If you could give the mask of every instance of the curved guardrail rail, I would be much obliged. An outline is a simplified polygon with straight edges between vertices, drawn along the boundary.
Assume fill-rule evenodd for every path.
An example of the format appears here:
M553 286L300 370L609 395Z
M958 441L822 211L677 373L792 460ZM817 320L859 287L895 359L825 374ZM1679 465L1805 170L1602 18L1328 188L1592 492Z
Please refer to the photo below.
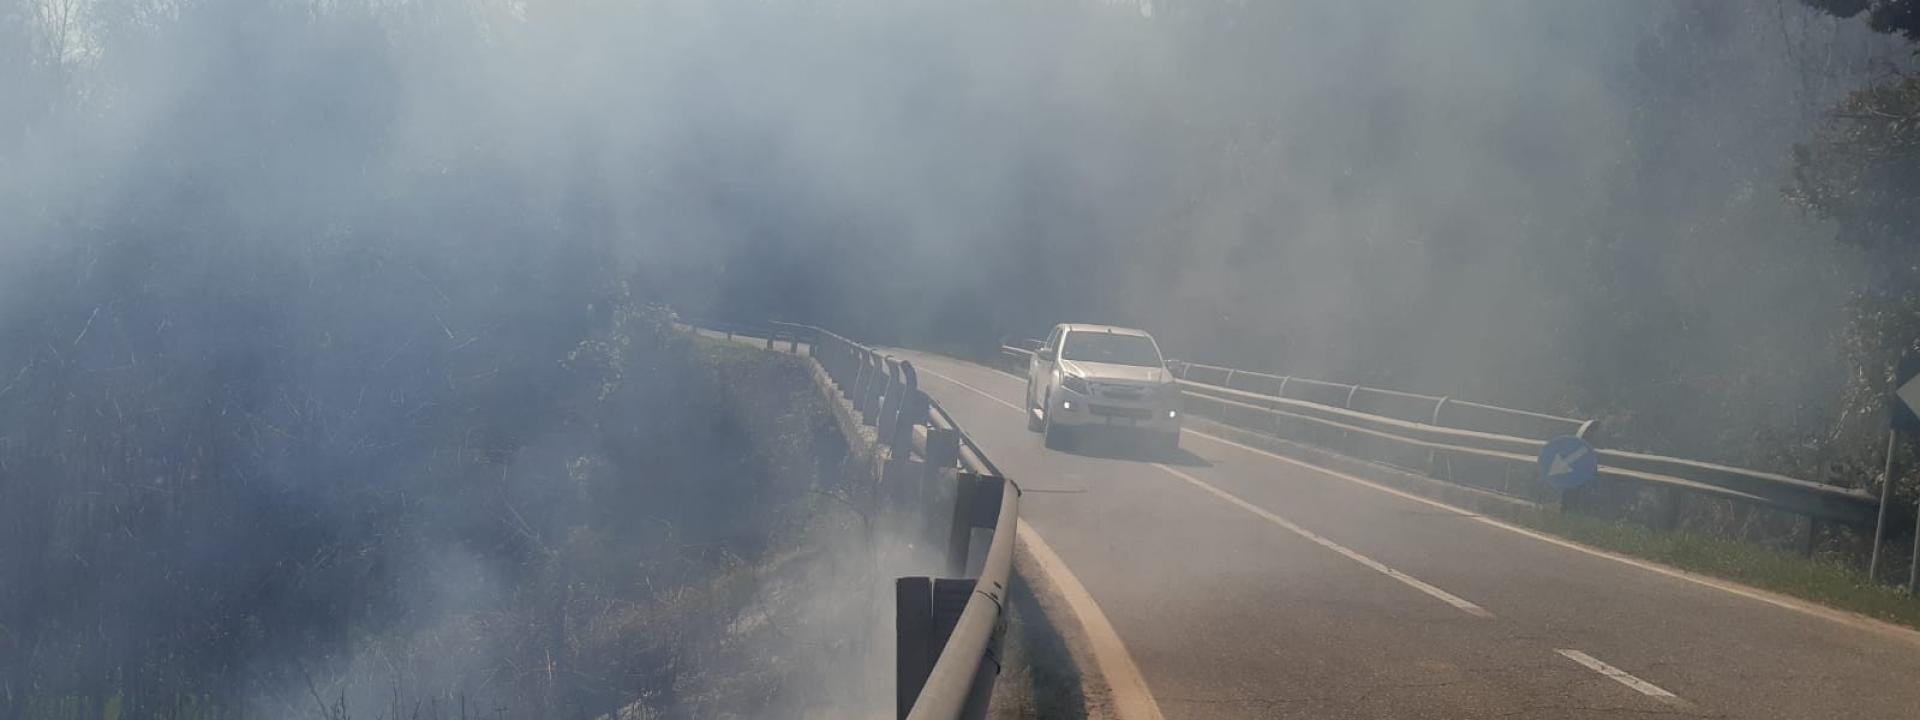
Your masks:
M1335 404L1348 409L1430 424L1544 439L1564 435L1588 438L1594 429L1594 421L1472 402L1446 396L1436 396L1290 376L1285 376L1174 360L1169 363L1178 378L1196 383L1324 404Z
M1361 436L1428 453L1428 459L1474 458L1531 469L1548 438L1563 434L1589 436L1594 424L1590 421L1461 401L1448 398L1296 378L1173 361L1189 411L1245 429L1276 434L1281 423L1303 423L1339 433L1340 437ZM1670 529L1678 514L1678 494L1689 493L1741 501L1867 530L1873 527L1878 500L1865 492L1765 472L1681 458L1599 448L1600 476L1614 480L1646 484L1670 491L1658 524ZM1443 411L1453 408L1478 410L1508 426L1529 424L1536 436L1444 426L1440 421ZM1002 362L1024 368L1033 353L1030 341L1001 347ZM1267 392L1232 387L1251 383ZM1386 408L1389 402L1399 402L1400 408Z
M937 484L951 480L953 510L947 532L946 577L905 577L896 579L896 705L898 717L914 720L984 719L1000 667L999 656L1007 621L1004 611L1013 557L1020 492L945 409L919 389L913 365L820 327L780 322L758 325L693 321L689 325L735 336L763 338L771 351L783 340L791 353L805 349L858 414L862 425L874 427L877 443L887 454L881 482L897 486L921 486L890 493L908 502L946 495Z

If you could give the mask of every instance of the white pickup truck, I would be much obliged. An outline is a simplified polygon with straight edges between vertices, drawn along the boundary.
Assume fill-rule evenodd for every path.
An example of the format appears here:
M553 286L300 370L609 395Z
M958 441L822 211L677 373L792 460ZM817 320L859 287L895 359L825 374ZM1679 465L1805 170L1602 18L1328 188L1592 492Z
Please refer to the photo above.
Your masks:
M1058 450L1069 445L1078 433L1094 430L1145 433L1157 451L1172 452L1178 448L1181 424L1180 409L1181 394L1152 336L1141 330L1104 325L1064 324L1055 326L1041 348L1033 356L1029 366L1026 399L1029 430L1044 433L1046 447Z

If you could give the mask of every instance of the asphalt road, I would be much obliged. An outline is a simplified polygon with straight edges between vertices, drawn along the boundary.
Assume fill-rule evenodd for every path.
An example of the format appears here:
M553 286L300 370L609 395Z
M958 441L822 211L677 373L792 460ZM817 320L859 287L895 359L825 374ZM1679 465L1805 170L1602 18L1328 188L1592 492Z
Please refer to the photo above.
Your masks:
M1611 718L1667 715L1739 718L1920 718L1920 634L1861 620L1834 619L1767 595L1715 586L1594 554L1416 498L1188 430L1180 456L1158 460L1119 453L1050 452L1023 424L1023 381L988 368L921 353L891 351L915 362L924 389L944 405L1002 469L1029 490L1020 507L1027 530L1045 540L1109 622L1164 718Z

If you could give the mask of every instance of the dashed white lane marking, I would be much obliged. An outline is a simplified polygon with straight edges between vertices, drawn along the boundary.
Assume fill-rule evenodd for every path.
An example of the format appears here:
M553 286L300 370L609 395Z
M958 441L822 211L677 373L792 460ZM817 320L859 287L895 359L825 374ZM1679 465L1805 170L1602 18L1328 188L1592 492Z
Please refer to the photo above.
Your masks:
M1184 433L1320 473L1381 492L1459 514L1476 522L1570 550L1745 598L1877 635L1920 646L1920 631L1894 625L1858 614L1814 604L1787 596L1718 579L1591 547L1515 525L1436 500L1396 489L1353 475L1192 429L1183 429ZM944 379L1009 407L1013 406L986 392L943 375L922 368L921 372ZM1019 381L1018 377L1006 377L1010 381Z
M1606 677L1645 695L1669 704L1686 705L1685 701L1665 689L1643 680L1578 650L1557 648L1555 652Z
M1369 557L1317 534L1265 509L1181 471L1159 463L1153 463L1154 466L1175 476L1196 487L1328 549L1474 616L1491 619L1494 615L1478 605L1383 564Z
M1163 716L1143 677L1111 623L1086 589L1071 572L1064 562L1029 524L1023 521L1018 526L1017 539L1030 553L1054 589L1058 591L1084 632L1095 663L1108 686L1114 716L1120 720L1163 720Z
M1160 463L1151 463L1156 467L1180 479L1283 528L1365 566L1477 617L1492 619L1493 614L1478 605L1390 567L1302 527L1280 516L1186 473ZM1022 409L984 391L947 376L925 369L917 369L920 373L930 375L971 391L1016 411Z

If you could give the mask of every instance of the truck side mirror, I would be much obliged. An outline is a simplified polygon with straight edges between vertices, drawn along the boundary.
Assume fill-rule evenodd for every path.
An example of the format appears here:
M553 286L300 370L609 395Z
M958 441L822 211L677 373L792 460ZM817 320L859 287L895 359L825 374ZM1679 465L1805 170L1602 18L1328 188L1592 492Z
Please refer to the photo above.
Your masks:
M1052 362L1056 360L1056 349L1049 347L1044 347L1037 351L1037 355L1042 361Z

